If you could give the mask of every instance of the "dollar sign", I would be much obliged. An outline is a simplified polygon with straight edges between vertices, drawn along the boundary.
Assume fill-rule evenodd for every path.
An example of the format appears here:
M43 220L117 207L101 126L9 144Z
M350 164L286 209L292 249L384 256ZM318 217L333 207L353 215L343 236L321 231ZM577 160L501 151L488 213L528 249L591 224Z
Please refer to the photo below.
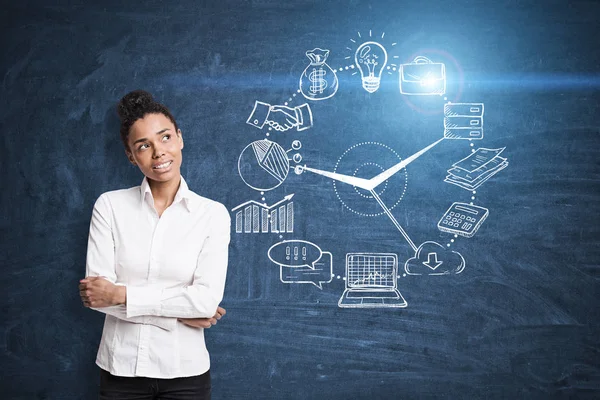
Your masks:
M309 75L309 79L311 84L309 89L312 95L318 94L322 94L324 90L325 90L327 86L327 82L324 78L326 74L325 70L321 68L313 68L312 72Z

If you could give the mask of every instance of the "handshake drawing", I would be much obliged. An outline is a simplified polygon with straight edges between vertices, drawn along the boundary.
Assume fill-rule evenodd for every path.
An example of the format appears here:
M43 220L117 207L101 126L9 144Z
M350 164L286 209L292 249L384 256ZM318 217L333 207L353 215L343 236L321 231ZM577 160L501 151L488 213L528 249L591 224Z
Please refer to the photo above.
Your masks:
M261 129L266 125L277 131L284 132L295 127L297 131L302 131L311 128L313 124L312 113L309 104L306 103L296 107L291 107L280 105L272 105L259 101L255 101L254 109L246 122L255 127Z

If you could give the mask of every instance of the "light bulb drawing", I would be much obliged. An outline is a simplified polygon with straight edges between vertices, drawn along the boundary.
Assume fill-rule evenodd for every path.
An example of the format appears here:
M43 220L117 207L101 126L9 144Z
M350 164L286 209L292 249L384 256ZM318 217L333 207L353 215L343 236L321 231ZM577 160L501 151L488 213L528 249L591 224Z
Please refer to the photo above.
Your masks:
M367 92L372 93L378 90L380 86L381 75L387 63L387 53L384 47L379 43L372 41L368 41L358 47L355 53L355 63L361 73L362 85Z

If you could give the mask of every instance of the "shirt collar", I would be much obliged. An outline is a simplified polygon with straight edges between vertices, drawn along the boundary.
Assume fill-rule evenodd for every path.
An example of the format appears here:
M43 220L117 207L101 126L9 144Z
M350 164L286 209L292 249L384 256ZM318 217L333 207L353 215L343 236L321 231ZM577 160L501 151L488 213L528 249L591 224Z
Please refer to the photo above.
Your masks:
M180 185L174 199L173 204L183 201L186 208L189 212L193 211L194 203L193 192L190 191L186 182L182 175L181 178ZM140 206L146 198L148 196L153 199L152 194L147 177L144 177L140 187Z

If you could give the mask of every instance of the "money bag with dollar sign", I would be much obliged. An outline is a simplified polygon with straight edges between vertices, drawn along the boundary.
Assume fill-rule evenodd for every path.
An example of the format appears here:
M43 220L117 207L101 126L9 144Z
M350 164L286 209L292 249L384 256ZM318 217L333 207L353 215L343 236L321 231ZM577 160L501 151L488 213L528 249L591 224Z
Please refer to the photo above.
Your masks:
M322 100L330 98L337 92L338 86L338 79L333 69L325 63L329 54L329 50L325 50L318 48L306 52L306 56L310 59L310 64L306 67L301 76L299 84L300 90L305 97L310 100Z

